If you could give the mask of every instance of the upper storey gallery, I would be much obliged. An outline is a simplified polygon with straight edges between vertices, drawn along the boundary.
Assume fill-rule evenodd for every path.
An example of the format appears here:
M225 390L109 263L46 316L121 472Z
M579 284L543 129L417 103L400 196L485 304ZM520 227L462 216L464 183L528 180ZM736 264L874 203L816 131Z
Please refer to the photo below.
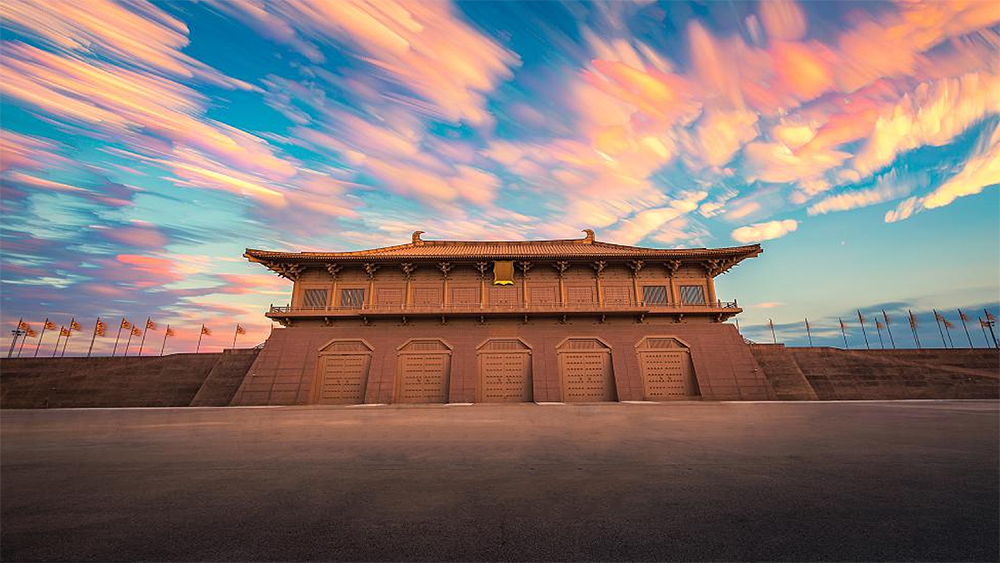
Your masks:
M582 239L522 241L434 241L421 239L422 230L414 232L410 243L361 251L293 253L246 249L245 257L294 282L290 305L271 308L267 316L287 325L299 320L381 316L418 317L423 315L440 316L579 315L669 315L680 321L684 317L720 322L740 312L736 302L721 301L716 295L713 277L722 274L746 258L756 257L763 251L759 245L711 249L652 249L597 241L589 228Z

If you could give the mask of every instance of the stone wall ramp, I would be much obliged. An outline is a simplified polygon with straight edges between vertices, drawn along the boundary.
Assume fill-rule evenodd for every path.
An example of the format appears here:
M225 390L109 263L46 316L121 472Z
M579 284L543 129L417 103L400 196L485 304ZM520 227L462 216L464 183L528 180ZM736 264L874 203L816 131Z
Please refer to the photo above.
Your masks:
M764 373L778 400L817 400L817 395L796 362L788 353L783 344L754 344L750 347L756 362Z
M189 406L227 406L232 399L258 355L259 349L245 349L225 350L217 362L215 363L191 402Z

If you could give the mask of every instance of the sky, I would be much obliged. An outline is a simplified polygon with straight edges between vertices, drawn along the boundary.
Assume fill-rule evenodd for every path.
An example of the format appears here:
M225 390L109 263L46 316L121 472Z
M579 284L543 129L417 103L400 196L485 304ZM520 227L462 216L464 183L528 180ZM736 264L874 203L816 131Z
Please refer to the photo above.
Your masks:
M765 252L717 279L718 297L740 301L740 330L753 341L771 341L770 318L778 341L803 346L808 317L816 345L843 345L838 318L845 320L850 347L864 347L858 312L867 320L868 340L878 346L873 314L887 310L897 346L914 346L905 312L914 311L922 345L942 346L932 309L950 319L954 345L969 345L956 309L968 310L973 345L985 345L978 317L998 310L1000 291L1000 7L989 1L746 2L742 1L566 3L554 2L145 2L4 0L0 5L0 319L6 349L20 317L39 333L45 317L62 326L75 317L83 329L68 340L66 355L86 354L97 315L108 322L108 336L96 339L94 353L110 353L121 316L141 325L152 318L143 353L158 353L167 323L175 330L166 351L194 351L202 323L211 328L200 349L213 352L231 346L236 322L248 329L237 345L259 345L272 327L263 315L269 304L287 304L291 283L241 258L246 247L293 251L341 251L404 243L419 228L427 239L579 238L590 227L602 241L661 248L716 247L761 242ZM57 336L49 330L40 344L40 355L51 355ZM38 337L28 339L23 354L32 354Z

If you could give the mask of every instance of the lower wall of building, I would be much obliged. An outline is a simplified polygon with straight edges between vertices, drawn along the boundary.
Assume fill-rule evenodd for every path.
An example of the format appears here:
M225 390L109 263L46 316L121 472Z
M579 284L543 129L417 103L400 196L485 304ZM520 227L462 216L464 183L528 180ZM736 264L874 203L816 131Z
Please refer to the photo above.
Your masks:
M0 408L41 408L191 406L196 397L200 397L199 406L223 406L228 405L257 353L255 349L238 349L221 353L179 354L151 357L110 357L16 358L0 360Z
M565 400L559 378L557 347L568 338L598 338L610 347L616 400L643 400L644 394L636 345L645 337L666 337L678 339L689 348L699 396L708 400L765 400L776 398L735 326L719 323L678 323L655 319L642 323L624 319L609 319L605 322L570 320L566 323L543 319L526 322L480 323L473 319L450 319L447 324L427 320L403 325L399 320L339 326L296 326L274 330L232 401L232 405L273 405L306 404L312 402L320 350L332 340L362 339L372 351L363 399L365 403L393 403L397 372L397 349L413 338L437 338L451 348L451 363L447 402L468 403L476 401L477 349L489 339L519 338L531 349L532 399L536 402L560 402Z
M982 398L991 399L1000 398L1000 353L995 349L846 350L826 347L786 347L780 344L755 344L750 346L756 359L780 400L940 399Z

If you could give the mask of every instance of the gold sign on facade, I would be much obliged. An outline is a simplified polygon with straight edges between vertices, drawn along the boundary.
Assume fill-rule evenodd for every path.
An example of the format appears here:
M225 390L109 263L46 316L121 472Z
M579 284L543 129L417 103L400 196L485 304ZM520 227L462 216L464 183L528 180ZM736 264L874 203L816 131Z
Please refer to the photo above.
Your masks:
M514 285L513 277L514 273L513 261L494 261L494 285Z

